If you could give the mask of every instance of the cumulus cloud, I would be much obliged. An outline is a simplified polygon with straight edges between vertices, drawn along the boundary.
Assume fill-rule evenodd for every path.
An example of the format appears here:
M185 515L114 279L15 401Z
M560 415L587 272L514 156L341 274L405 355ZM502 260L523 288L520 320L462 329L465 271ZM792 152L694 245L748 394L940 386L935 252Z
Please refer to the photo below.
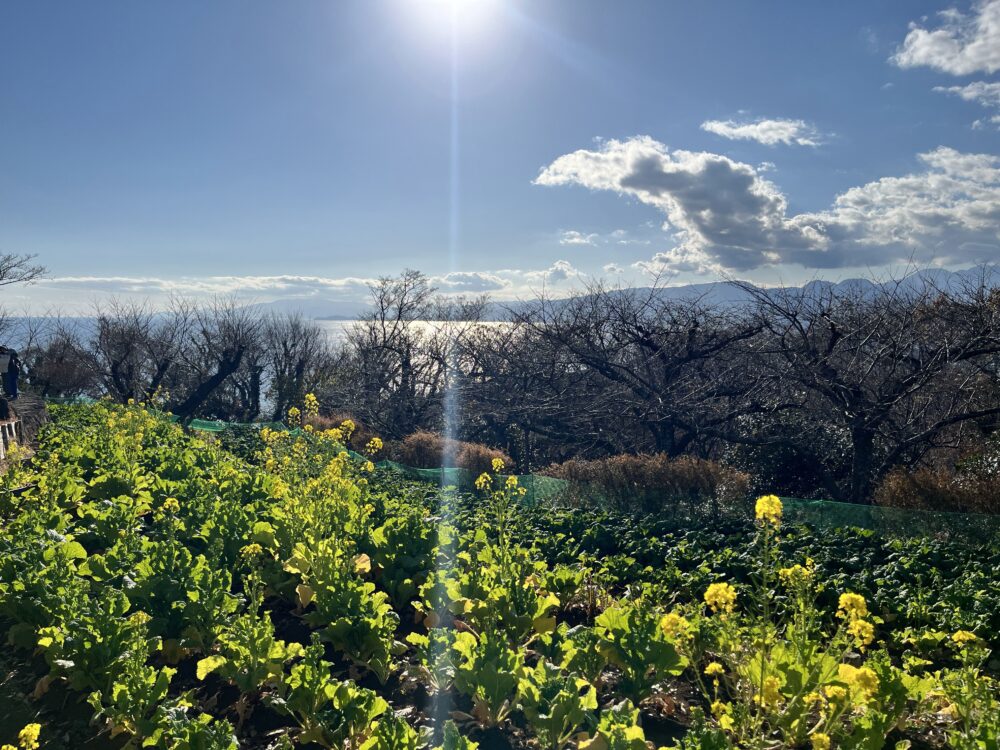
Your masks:
M919 156L922 170L899 177L885 177L839 194L829 210L791 215L784 194L754 167L718 154L671 149L647 136L622 141L611 140L592 150L584 149L559 157L540 172L535 184L550 186L577 185L631 197L662 211L675 246L647 261L644 270L663 273L671 270L701 273L716 270L744 271L780 263L797 263L810 268L855 266L908 260L950 262L981 261L1000 253L1000 157L986 154L964 154L944 146Z
M966 75L979 72L993 73L1000 69L1000 0L981 0L974 5L971 13L963 13L956 9L949 9L939 14L940 20L936 27L931 28L912 22L902 45L892 57L890 61L902 68L925 66L954 75Z
M963 86L935 87L934 91L956 95L967 101L975 102L985 107L1000 108L1000 82L991 82L977 81Z
M594 245L598 235L595 233L583 233L576 230L566 230L561 233L559 243L563 245Z
M707 120L700 125L702 129L731 140L752 140L768 146L782 145L819 146L822 141L822 136L815 127L800 119L762 119L748 121L724 120Z
M442 276L432 277L430 281L442 292L449 293L456 292L481 293L498 291L506 289L511 283L494 274L486 272L452 272Z
M567 260L557 260L545 269L504 269L491 272L506 282L504 296L516 296L522 294L529 294L540 286L570 286L585 276Z
M1000 82L976 81L963 86L935 87L933 91L955 95L966 101L974 102L985 108L992 109L1000 109ZM1000 126L1000 113L987 118L991 122ZM975 120L974 127L982 127L983 120Z

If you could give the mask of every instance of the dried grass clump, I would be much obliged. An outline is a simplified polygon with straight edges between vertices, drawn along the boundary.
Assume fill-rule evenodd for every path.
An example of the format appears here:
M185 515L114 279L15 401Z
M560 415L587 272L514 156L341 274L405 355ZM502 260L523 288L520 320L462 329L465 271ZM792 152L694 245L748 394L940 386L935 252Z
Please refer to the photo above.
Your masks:
M475 474L490 471L493 459L499 457L510 470L513 461L502 451L483 444L446 439L438 433L422 430L414 433L392 446L392 459L402 464L419 468L440 468L446 454L454 459L447 461L448 468L456 467L466 469Z
M569 481L568 499L572 502L589 505L610 505L617 510L678 513L682 511L715 515L723 511L740 510L747 499L750 487L750 475L714 461L685 456L672 458L665 454L624 454L596 460L572 460L550 466L542 473Z
M922 468L914 471L899 469L892 471L880 482L874 494L874 503L880 506L946 512L957 512L991 514L1000 514L1000 474L957 474L945 471Z

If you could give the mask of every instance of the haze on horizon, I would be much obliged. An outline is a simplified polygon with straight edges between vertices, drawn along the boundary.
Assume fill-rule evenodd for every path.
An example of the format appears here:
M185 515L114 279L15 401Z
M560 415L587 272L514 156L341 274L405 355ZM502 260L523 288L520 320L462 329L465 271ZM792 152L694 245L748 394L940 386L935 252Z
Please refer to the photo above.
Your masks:
M139 4L109 0L88 4L3 3L0 17L0 252L38 254L51 276L32 287L4 289L3 306L27 311L85 310L95 297L113 295L161 303L174 293L206 297L222 293L343 314L359 304L371 279L410 267L427 272L442 291L514 299L542 289L561 295L593 278L644 286L655 276L677 285L738 277L766 285L852 277L916 266L962 268L1000 260L1000 1L795 4L636 2L610 4L587 0L384 0L286 5L261 2Z

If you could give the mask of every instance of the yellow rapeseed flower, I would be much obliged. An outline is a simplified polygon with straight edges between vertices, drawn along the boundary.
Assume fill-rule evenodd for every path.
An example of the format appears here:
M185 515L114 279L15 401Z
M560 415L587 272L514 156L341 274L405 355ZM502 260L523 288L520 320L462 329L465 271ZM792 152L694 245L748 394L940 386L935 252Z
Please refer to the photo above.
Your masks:
M2 744L4 745L0 746L0 750L18 750L14 745L8 744Z
M803 702L806 707L821 706L825 703L825 699L821 693L812 690L803 697Z
M830 750L831 742L829 735L821 732L813 733L810 738L812 747L812 750Z
M863 697L868 698L878 690L879 685L879 681L878 677L874 671L867 667L856 668L848 664L840 664L838 667L838 679L859 692Z
M855 593L847 592L840 595L837 615L843 619L852 620L864 618L868 615L867 606L864 597Z
M503 460L498 457L492 458L492 469L494 473L498 473L503 470L505 465Z
M665 615L660 622L661 629L668 638L683 637L687 636L690 626L689 621L681 615L672 612Z
M382 439L376 436L370 439L366 445L365 450L370 455L374 455L383 449L384 445Z
M304 398L304 409L306 414L312 416L318 415L319 411L319 403L317 397L312 393L307 393Z
M518 480L515 475L511 475L507 477L505 484L508 489L512 489L517 488L518 484Z
M298 426L301 422L301 411L297 406L293 406L288 409L287 416L287 421L290 426Z
M241 547L240 554L245 557L254 557L261 554L263 550L261 545L258 543L252 543Z
M963 630L958 630L951 636L951 640L960 647L962 647L969 643L977 641L978 637L972 632Z
M18 736L19 744L22 750L36 750L40 747L38 740L41 727L39 723L32 723L25 726L20 732Z
M758 701L764 706L777 707L781 701L781 697L779 689L780 684L777 678L773 676L768 676L764 681L762 688L762 693Z
M777 526L781 521L783 508L781 500L775 495L766 495L761 497L756 501L755 512L757 520L767 523L771 523Z
M723 675L725 671L723 666L717 662L711 662L706 667L704 671L704 675L715 677Z
M848 631L857 641L862 648L871 644L874 639L874 626L868 621L861 619L852 620L848 627Z
M810 580L813 572L811 568L805 567L800 564L796 564L790 567L779 569L779 576L782 582L787 586L791 587L805 583Z
M706 590L704 596L704 600L714 612L732 613L734 609L737 595L735 589L728 583L722 582L710 584Z
M180 509L179 503L177 499L173 497L169 497L164 500L162 506L162 510L166 513L177 513Z
M829 685L824 688L824 693L829 700L835 703L839 703L845 700L847 696L847 692L845 688L839 685Z
M356 425L353 420L347 419L342 422L340 426L340 430L349 438L351 434L355 431Z
M479 476L475 482L475 488L481 491L484 491L490 488L492 483L492 479L489 474L484 472Z
M368 473L374 472L375 466L373 462L369 460L365 462L363 466L363 470Z

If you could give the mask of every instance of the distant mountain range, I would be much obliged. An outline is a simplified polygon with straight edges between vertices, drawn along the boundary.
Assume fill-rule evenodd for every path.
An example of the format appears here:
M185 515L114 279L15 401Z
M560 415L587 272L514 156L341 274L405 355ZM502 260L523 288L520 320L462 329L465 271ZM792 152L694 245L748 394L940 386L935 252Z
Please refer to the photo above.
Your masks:
M881 282L863 278L854 278L837 281L813 280L804 285L786 287L788 291L801 290L804 294L826 292L865 294L873 292L885 283L900 283L903 290L918 290L928 283L945 290L956 290L985 278L990 285L1000 286L1000 264L991 264L963 270L927 269L918 270L897 281ZM699 298L707 304L726 306L740 305L750 300L750 293L738 284L727 281L712 282L664 287L658 288L656 294L663 299L690 300ZM321 320L349 320L364 312L367 307L362 303L338 300L304 299L287 299L257 305L260 309L284 312L297 311L310 318ZM509 318L511 311L518 312L531 305L531 301L492 302L488 307L486 318L493 320L503 320ZM623 289L621 293L649 291L645 288Z

